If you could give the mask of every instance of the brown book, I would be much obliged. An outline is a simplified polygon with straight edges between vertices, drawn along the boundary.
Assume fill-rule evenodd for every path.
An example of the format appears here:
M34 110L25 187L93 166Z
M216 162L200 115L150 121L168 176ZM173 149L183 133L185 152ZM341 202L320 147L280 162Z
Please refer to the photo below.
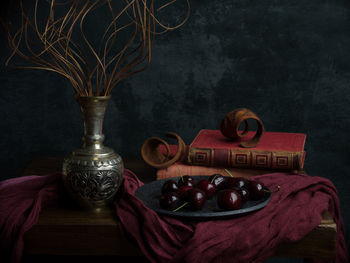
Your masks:
M202 129L189 146L186 164L198 166L237 168L262 169L281 170L299 170L303 169L305 157L304 147L306 138L306 134L300 133L270 132L264 132L258 145L253 148L243 148L239 146L240 141L233 141L223 136L220 130L212 130ZM248 141L255 133L249 132L243 139Z
M157 170L156 175L157 180L169 178L179 177L185 175L195 176L200 175L207 175L209 176L215 174L220 174L225 176L242 177L248 178L251 176L264 174L270 172L266 170L258 170L239 168L225 168L211 167L201 166L189 165L181 163L176 163L168 167Z

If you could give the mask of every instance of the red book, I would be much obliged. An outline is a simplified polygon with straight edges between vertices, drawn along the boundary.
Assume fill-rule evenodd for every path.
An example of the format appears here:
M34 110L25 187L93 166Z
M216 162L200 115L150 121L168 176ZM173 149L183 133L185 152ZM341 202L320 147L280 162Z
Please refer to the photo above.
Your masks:
M231 167L257 169L290 170L299 170L303 169L305 157L304 147L306 139L306 134L300 133L264 132L258 145L253 148L243 148L239 146L240 141L233 141L223 136L220 130L212 130L202 129L198 134L190 145L186 164L193 165L215 167ZM255 132L250 132L242 139L248 140L254 136Z

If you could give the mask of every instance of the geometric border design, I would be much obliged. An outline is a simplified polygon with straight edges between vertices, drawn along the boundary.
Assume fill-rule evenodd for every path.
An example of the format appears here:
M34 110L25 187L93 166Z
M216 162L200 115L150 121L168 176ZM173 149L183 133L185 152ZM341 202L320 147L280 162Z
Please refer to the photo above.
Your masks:
M256 151L252 152L252 159L253 163L252 166L255 167L265 168L269 168L271 163L271 152L263 151L259 152Z
M215 151L207 148L190 148L188 153L188 157L187 159L189 164L197 165L212 166L215 164L230 167L266 169L299 169L297 168L293 168L302 165L304 153L294 152L275 152L267 151L245 150L232 149L226 153L223 151L217 151L217 156L214 157ZM215 157L217 157L218 160L215 160Z
M272 154L272 168L275 169L281 168L284 169L293 169L293 158L294 154L289 152L278 152Z
M276 165L279 166L283 167L288 166L288 157L286 156L276 156Z
M251 153L245 150L240 151L235 149L230 151L231 161L230 163L233 164L230 166L235 167L250 168L251 166Z
M248 164L248 160L246 159L248 159L247 154L236 154L235 156L235 160L236 164L241 164L246 165Z
M210 160L211 162L211 150L209 149L198 149L191 153L193 154L192 159L193 159L195 164L204 165L210 166L211 165Z
M255 156L256 164L258 165L267 166L268 162L268 156L263 154L258 154Z

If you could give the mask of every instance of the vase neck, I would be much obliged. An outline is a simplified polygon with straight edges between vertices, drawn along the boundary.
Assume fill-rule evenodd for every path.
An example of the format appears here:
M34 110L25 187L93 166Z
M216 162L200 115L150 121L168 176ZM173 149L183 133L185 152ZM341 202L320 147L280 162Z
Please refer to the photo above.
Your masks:
M97 150L103 149L104 134L103 136L103 124L104 116L110 97L104 97L80 97L77 99L80 106L83 117L84 127L84 135L82 139L83 141L83 148L91 148Z

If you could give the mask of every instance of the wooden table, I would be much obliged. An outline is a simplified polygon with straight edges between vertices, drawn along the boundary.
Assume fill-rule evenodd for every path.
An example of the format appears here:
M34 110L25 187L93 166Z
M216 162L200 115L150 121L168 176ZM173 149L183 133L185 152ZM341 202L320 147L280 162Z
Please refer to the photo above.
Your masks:
M72 262L78 259L87 262L95 262L95 256L101 258L105 261L130 262L130 257L135 258L139 262L148 262L138 247L122 233L119 227L119 222L112 208L103 210L101 213L97 214L81 210L68 206L44 209L40 214L38 224L25 234L24 239L24 262L35 260L37 262L54 262L59 261ZM324 213L322 223L312 231L303 239L294 243L286 243L279 246L275 255L277 257L298 257L302 258L311 257L331 257L334 253L336 233L336 225L329 213ZM33 159L21 173L22 176L29 175L42 175L61 171L62 158L47 157ZM155 180L155 170L147 165L142 160L124 160L126 168L131 170L144 182Z

